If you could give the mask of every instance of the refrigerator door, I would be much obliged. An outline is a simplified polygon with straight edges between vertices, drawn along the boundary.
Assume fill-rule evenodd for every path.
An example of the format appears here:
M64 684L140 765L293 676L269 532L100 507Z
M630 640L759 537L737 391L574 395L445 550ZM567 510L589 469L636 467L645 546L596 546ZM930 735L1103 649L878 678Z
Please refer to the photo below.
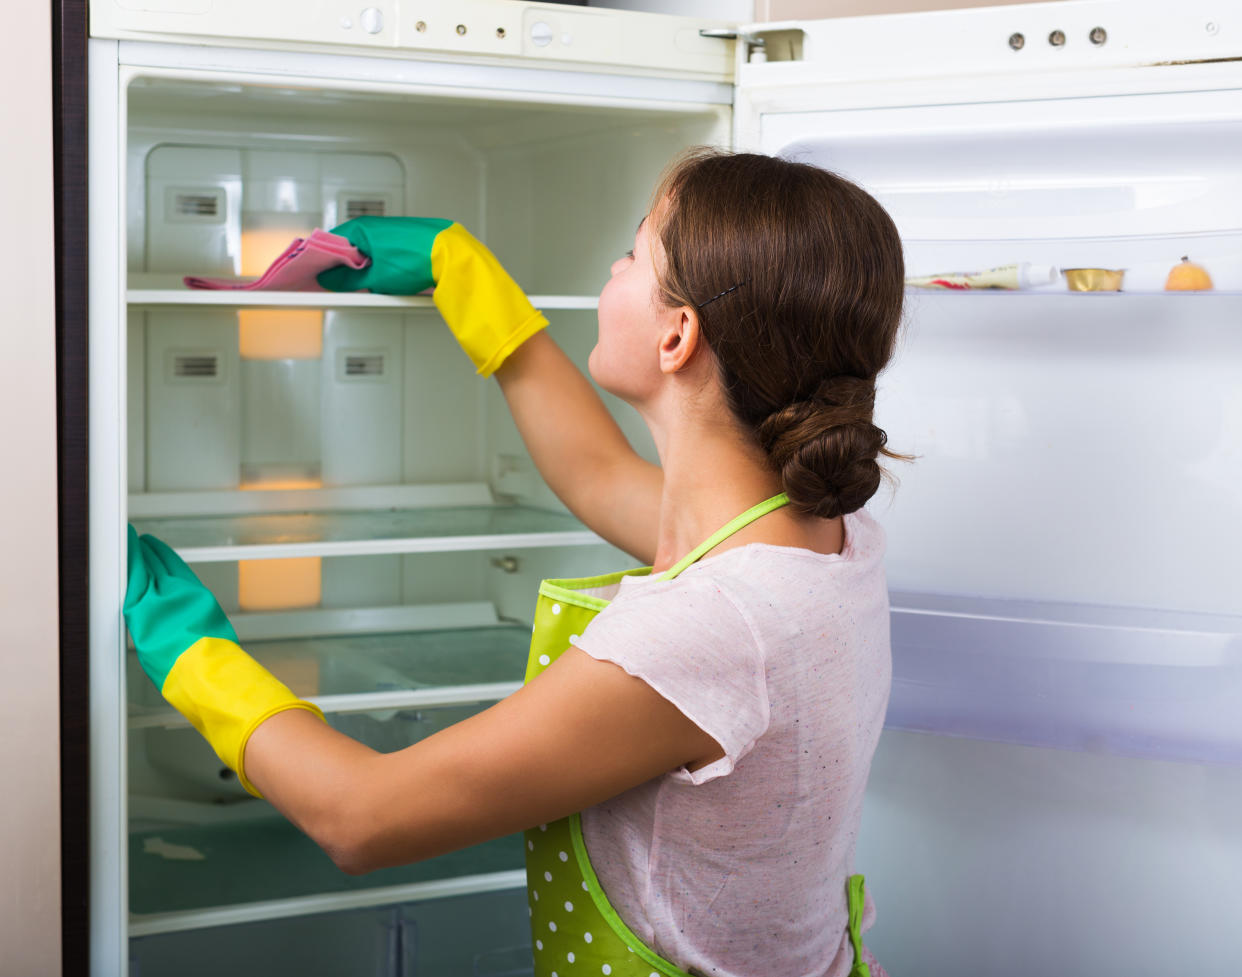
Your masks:
M1125 271L1122 292L1071 293L1067 278L1017 291L908 290L905 330L895 361L879 379L877 422L913 464L890 463L898 485L870 506L888 532L895 677L886 730L874 765L857 859L880 910L867 942L892 974L1162 974L1181 966L1224 977L1242 966L1242 943L1230 918L1242 869L1242 846L1229 825L1242 790L1242 482L1242 195L1242 81L1236 67L1242 44L1223 28L1233 11L1192 1L1171 18L1155 3L1073 3L757 26L738 74L734 135L739 146L820 164L862 184L885 204L904 238L909 276L966 272L1019 263ZM1166 276L1185 256L1209 270L1213 290L1166 292Z
M882 82L815 60L744 66L736 125L763 151L824 166L862 184L887 207L903 237L908 275L929 276L1016 264L1122 271L1122 292L1070 292L1067 277L1019 291L908 290L905 331L896 360L881 378L877 414L892 446L917 458L896 468L900 489L872 505L888 532L897 667L891 726L1180 759L1242 762L1242 714L1236 695L1242 670L1242 527L1238 367L1242 354L1242 183L1234 162L1242 148L1242 87L1235 70L1215 64L1043 74L1049 95L1033 99L1032 76L980 72L969 87L956 78ZM1112 14L1115 33L1143 38L1151 23L1123 18L1116 5L1090 3L1044 8L1049 24ZM874 41L875 20L806 24L805 57L816 54L811 40L831 37L834 50ZM1166 291L1166 277L1185 255L1210 270L1212 291ZM953 63L976 67L969 55L981 31L964 29ZM947 712L918 701L951 687L961 705ZM897 46L920 18L891 18L890 41ZM954 18L963 28L994 24L1002 11ZM800 83L788 89L784 68L795 68Z

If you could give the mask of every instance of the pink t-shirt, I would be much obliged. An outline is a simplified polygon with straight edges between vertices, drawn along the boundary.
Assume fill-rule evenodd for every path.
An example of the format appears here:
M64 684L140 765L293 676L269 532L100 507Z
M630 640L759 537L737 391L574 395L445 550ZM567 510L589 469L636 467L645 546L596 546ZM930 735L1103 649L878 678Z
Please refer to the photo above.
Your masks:
M642 679L722 745L725 757L693 773L681 767L583 812L583 832L594 867L613 907L645 944L686 970L714 977L836 977L847 974L854 960L847 933L846 878L852 874L864 789L885 714L891 678L887 587L883 568L884 534L878 524L862 511L845 516L845 547L840 555L754 543L705 558L669 582L652 577L624 577L611 604L572 643ZM869 928L875 912L868 898L862 927Z

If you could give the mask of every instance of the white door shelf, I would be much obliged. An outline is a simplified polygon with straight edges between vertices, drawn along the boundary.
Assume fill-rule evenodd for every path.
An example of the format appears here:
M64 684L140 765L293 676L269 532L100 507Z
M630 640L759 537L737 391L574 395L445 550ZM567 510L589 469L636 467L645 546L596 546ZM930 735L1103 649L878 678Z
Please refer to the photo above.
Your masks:
M302 292L193 289L182 285L181 276L150 273L130 273L125 299L132 309L180 308L230 308L234 309L265 308L374 309L437 312L430 294L409 296L377 294L362 292L307 291ZM527 296L537 309L594 310L598 304L598 295L532 295Z
M129 834L129 883L132 936L372 905L383 905L473 891L508 888L524 884L524 849L521 835L512 835L410 865L378 870L361 876L345 875L313 841L284 819L271 817L254 821L142 831Z
M498 505L494 506L451 506L379 511L284 512L243 515L134 519L136 530L162 538L189 563L318 556L324 557L592 545L602 541L571 516L524 506Z
M889 728L1040 746L1194 762L1242 764L1242 618L1234 616L902 593L892 594L893 686L886 723Z
M299 696L310 699L327 713L368 712L475 704L496 701L512 693L522 684L530 636L529 629L523 625L497 624L492 626L373 634L349 633L335 635L261 640L246 639L244 625L237 629L247 651ZM129 729L187 726L185 719L162 703L152 684L142 685L148 701L131 704Z

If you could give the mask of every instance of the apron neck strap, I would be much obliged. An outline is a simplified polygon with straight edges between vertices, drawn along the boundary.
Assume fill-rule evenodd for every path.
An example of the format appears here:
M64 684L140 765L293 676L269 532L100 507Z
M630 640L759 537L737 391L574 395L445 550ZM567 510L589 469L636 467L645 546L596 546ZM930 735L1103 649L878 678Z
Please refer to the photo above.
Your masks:
M783 492L757 504L736 517L718 530L674 565L659 575L657 579L668 580L675 577L720 543L744 527L766 514L789 503L789 496Z

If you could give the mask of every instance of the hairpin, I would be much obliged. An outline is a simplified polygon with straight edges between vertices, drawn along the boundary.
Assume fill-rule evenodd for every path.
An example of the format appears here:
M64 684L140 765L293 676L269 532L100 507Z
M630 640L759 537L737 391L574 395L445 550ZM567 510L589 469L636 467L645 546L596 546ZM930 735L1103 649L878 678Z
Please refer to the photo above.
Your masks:
M743 281L738 283L696 306L697 309L701 309L720 298L734 291L743 285L747 284L747 281Z

